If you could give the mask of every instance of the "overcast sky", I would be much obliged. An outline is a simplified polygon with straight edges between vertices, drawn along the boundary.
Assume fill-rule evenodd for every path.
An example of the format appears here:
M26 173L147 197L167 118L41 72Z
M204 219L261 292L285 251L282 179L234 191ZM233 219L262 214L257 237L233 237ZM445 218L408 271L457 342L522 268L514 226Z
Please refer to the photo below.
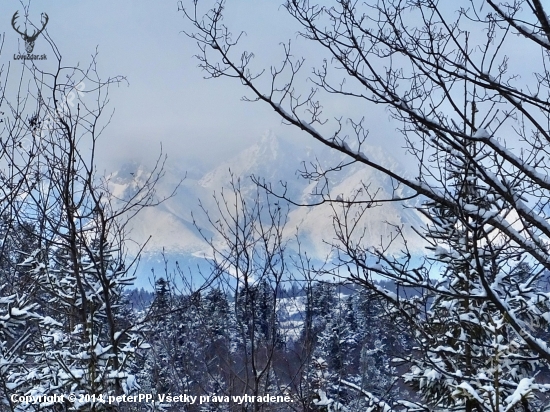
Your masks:
M31 2L29 17L33 23L38 24L42 11L49 15L47 31L62 53L65 65L87 65L97 47L100 76L104 78L116 75L125 75L130 85L111 89L110 109L115 109L115 115L101 142L101 162L112 167L118 162L134 159L142 161L152 158L159 150L161 142L172 161L193 163L211 167L227 156L238 153L269 130L280 136L300 139L299 133L284 125L271 109L264 105L241 102L240 97L247 92L239 83L227 79L203 80L204 73L197 67L198 63L192 56L197 52L196 44L181 31L190 28L178 11L178 2L174 0L155 1L105 0L84 1L62 0L47 0ZM243 44L257 55L257 67L278 62L281 51L279 43L291 39L296 42L298 28L276 1L232 0L227 11L227 22L230 26L248 32ZM12 59L13 52L23 48L22 40L11 26L11 18L17 9L23 15L22 3L15 0L3 3L2 29L5 41L3 53L4 63ZM388 134L395 134L394 129L387 126L387 117L382 108L376 109L365 109L365 115L377 120L373 142L387 141ZM319 59L313 49L302 49L307 58L305 76ZM42 37L36 41L34 53L48 52L48 46ZM348 103L334 101L333 105L345 110ZM350 106L350 110L357 110L356 106Z

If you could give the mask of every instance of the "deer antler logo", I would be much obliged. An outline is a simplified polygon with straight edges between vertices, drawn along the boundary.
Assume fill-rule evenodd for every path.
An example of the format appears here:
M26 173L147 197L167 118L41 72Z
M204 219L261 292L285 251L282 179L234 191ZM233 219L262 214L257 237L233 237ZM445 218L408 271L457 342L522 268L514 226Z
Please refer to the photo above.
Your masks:
M36 31L30 36L28 35L26 29L25 32L20 31L16 25L16 21L18 17L18 11L16 11L12 18L12 26L17 33L21 35L22 39L25 41L25 48L27 53L30 54L33 52L34 46L35 41L40 33L44 30L49 20L48 14L44 13L41 14L41 18L42 28Z

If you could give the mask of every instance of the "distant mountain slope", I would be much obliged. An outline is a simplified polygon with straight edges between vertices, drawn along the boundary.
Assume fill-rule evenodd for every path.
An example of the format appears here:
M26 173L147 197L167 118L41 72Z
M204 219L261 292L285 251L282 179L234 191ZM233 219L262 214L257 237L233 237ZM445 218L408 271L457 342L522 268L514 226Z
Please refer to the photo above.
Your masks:
M340 155L323 148L316 151L296 146L291 142L268 133L254 144L239 154L210 170L194 171L185 178L177 190L176 194L158 207L146 209L135 219L130 235L136 242L141 243L151 236L144 258L158 260L159 253L164 249L169 255L179 257L180 262L192 256L209 255L207 246L195 227L193 221L210 234L207 219L199 207L199 199L207 210L214 212L217 208L212 194L228 189L232 175L240 180L244 196L253 194L257 188L249 176L254 175L271 182L274 188L280 187L279 181L287 182L287 195L300 203L315 203L321 199L311 195L315 185L299 177L296 171L303 167L302 163L321 163L321 168L337 163ZM285 234L289 239L294 237L297 231L310 256L321 259L325 257L331 248L322 241L331 241L334 237L332 214L342 206L337 204L333 210L329 204L316 207L292 207ZM401 203L391 202L368 209L363 220L365 231L363 241L372 246L389 239L393 224L402 227L406 236L414 236L410 226L423 223L418 214L412 208L405 209ZM331 198L340 197L345 200L361 187L368 187L368 191L386 197L391 196L393 186L389 178L361 165L354 165L330 176ZM130 162L111 175L111 187L117 197L125 198L135 191L135 187L147 177L147 170L141 165ZM181 180L186 176L185 165L166 168L164 177L156 189L160 197L169 196ZM381 149L363 147L362 151L379 162L396 168L395 163ZM414 247L420 248L422 244L413 242ZM360 197L366 199L365 189Z

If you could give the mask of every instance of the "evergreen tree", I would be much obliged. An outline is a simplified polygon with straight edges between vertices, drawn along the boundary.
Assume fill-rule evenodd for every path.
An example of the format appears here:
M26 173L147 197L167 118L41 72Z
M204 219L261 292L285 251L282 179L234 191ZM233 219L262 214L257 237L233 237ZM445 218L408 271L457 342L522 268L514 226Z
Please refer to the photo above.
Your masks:
M130 282L125 271L120 271L116 253L108 244L100 244L95 236L88 229L76 250L56 247L27 259L22 266L29 267L49 305L40 309L42 315L37 323L38 333L26 348L29 375L33 377L18 388L35 394L48 395L59 394L60 390L77 395L108 395L130 393L138 388L133 361L136 349L144 346L142 340L133 330L133 323L123 314L124 302L123 288ZM95 401L88 398L84 403L74 402L74 408L95 411L109 409L99 400ZM75 255L78 263L73 265Z
M427 404L437 408L470 411L483 409L498 412L506 408L510 411L518 402L528 409L537 404L533 393L539 388L535 383L540 358L520 336L502 311L500 305L505 305L515 316L512 322L530 326L533 334L548 329L548 321L539 314L550 307L547 299L538 299L537 285L533 285L534 278L526 266L514 267L510 258L520 252L500 241L485 226L485 216L494 212L492 202L487 200L499 197L494 189L479 183L475 172L468 163L455 158L447 162L449 179L455 183L448 187L449 195L454 196L461 208L451 208L428 202L423 212L431 220L426 237L432 242L435 260L443 270L441 278L427 295L424 301L429 304L429 310L423 314L419 311L420 320L415 335L420 356L411 356L407 358L413 365L405 377L421 393ZM468 142L465 151L476 151L476 147Z
M228 335L229 327L230 307L225 293L219 288L211 288L206 294L203 300L205 325L208 331L216 337L227 337Z
M155 282L155 293L153 302L151 306L151 310L157 315L161 315L167 313L171 310L171 294L170 289L169 282L162 277Z

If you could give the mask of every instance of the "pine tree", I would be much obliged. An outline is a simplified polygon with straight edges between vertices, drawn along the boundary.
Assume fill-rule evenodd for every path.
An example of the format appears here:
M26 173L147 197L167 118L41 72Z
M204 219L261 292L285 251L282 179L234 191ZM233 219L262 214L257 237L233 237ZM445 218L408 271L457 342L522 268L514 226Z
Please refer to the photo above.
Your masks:
M38 305L30 301L28 296L20 294L5 295L0 300L0 390L3 394L1 404L10 410L15 410L19 405L11 401L11 395L23 393L27 386L28 380L36 378L26 370L28 363L25 350L33 339L34 332L31 323L41 317L36 313Z
M151 306L151 309L155 315L161 315L170 311L171 307L171 295L169 282L162 277L155 282L155 295L154 300Z
M394 360L403 353L410 350L408 331L400 326L402 322L387 312L382 301L375 295L361 288L354 298L358 327L362 332L363 338L358 359L359 372L355 383L363 389L390 403L401 396L397 383L399 376Z
M203 300L205 325L206 329L215 336L213 340L215 341L217 337L227 337L229 328L230 307L225 293L219 288L211 288L206 294Z
M535 377L538 373L539 357L514 329L498 305L505 305L516 318L512 321L527 325L534 332L548 329L548 321L539 315L548 308L548 301L539 299L538 285L532 283L534 278L526 267L515 268L510 257L521 253L498 239L498 235L486 230L486 216L495 213L493 200L499 196L494 189L478 183L477 174L462 158L450 158L447 162L448 179L454 183L448 189L461 207L451 208L428 202L424 210L431 223L425 238L431 241L435 260L442 269L441 280L435 283L425 302L429 302L429 310L424 314L416 332L417 350L422 356L412 356L407 359L413 365L404 380L412 383L430 406L446 410L490 410L495 412L512 409L518 402L525 408L536 406L533 395L537 388ZM475 145L466 143L465 151L476 151Z
M48 303L40 309L41 316L37 325L38 333L31 344L27 345L27 362L34 366L27 372L33 378L20 387L35 394L49 395L58 394L63 391L77 395L108 395L130 393L138 388L133 363L136 349L144 346L142 339L134 331L129 319L123 315L124 303L124 287L131 281L124 270L120 270L119 260L115 258L117 250L99 242L93 228L88 228L75 249L70 250L62 246L57 246L37 254L26 260L22 266L29 267ZM87 399L84 403L74 402L74 408L95 411L109 409L100 400L96 401ZM73 256L78 260L74 266Z

